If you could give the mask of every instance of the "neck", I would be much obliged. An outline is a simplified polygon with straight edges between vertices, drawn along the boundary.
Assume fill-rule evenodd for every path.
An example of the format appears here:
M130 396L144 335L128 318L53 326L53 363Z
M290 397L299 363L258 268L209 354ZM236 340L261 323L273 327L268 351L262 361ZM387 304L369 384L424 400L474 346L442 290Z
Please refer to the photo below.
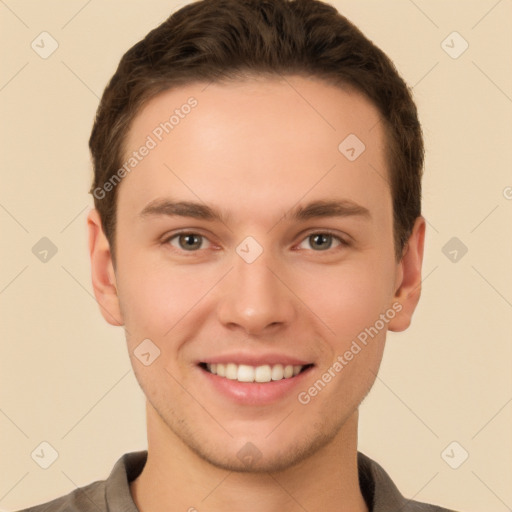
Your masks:
M346 422L331 442L303 461L282 471L270 473L231 472L214 466L191 450L167 427L149 403L147 407L148 423L148 458L142 473L130 485L131 493L139 512L155 512L186 511L191 512L236 510L242 512L264 512L318 510L325 512L369 512L359 487L357 460L357 410Z

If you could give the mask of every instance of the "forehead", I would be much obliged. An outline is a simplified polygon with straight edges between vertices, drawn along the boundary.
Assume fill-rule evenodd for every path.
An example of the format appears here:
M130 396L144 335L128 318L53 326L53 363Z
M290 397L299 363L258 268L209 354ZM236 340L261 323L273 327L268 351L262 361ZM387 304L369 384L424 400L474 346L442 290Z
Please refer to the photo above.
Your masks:
M270 215L273 206L292 206L303 198L312 199L336 195L351 198L374 209L389 207L389 194L385 154L385 137L377 108L360 93L328 84L320 80L295 76L278 78L261 78L223 83L195 83L166 91L151 99L135 118L126 138L123 162L131 160L133 164L123 180L119 199L131 210L140 212L149 201L167 195L184 199L207 200L221 209L236 204L242 211L260 210L265 204Z

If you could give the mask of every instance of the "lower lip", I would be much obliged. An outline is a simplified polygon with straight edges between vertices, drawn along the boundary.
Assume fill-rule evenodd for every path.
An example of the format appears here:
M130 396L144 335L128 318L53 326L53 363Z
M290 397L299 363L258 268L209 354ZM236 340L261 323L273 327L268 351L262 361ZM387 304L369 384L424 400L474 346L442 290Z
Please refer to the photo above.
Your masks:
M200 367L199 368L202 374L206 377L213 388L220 393L236 403L242 405L267 405L276 402L292 393L295 388L301 385L313 367L309 367L304 371L293 377L265 383L258 383L254 382L250 383L233 380L213 374Z

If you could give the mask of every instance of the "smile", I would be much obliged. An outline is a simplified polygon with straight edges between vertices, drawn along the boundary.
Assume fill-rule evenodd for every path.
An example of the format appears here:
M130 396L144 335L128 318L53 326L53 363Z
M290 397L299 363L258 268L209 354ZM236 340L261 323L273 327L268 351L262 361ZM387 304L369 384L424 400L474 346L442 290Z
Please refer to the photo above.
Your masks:
M246 383L256 382L257 383L267 383L272 381L276 381L293 378L308 368L312 366L311 364L305 365L285 365L281 364L253 366L244 364L229 363L225 364L217 363L218 364L202 363L199 365L207 371L212 374L228 379Z

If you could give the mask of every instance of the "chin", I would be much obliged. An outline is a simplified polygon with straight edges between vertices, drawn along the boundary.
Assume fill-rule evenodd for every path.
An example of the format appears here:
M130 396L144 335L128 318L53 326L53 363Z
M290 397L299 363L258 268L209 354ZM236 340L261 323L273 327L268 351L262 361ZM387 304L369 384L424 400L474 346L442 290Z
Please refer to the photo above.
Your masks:
M245 436L243 441L239 441L235 438L215 446L201 443L197 438L191 439L184 439L184 441L192 451L204 461L215 467L231 472L244 473L272 473L284 471L298 465L319 451L335 438L337 431L331 431L329 434L318 432L311 436L306 437L302 433L302 439L295 441L286 436L282 439L275 439L271 442L263 436L252 441Z

